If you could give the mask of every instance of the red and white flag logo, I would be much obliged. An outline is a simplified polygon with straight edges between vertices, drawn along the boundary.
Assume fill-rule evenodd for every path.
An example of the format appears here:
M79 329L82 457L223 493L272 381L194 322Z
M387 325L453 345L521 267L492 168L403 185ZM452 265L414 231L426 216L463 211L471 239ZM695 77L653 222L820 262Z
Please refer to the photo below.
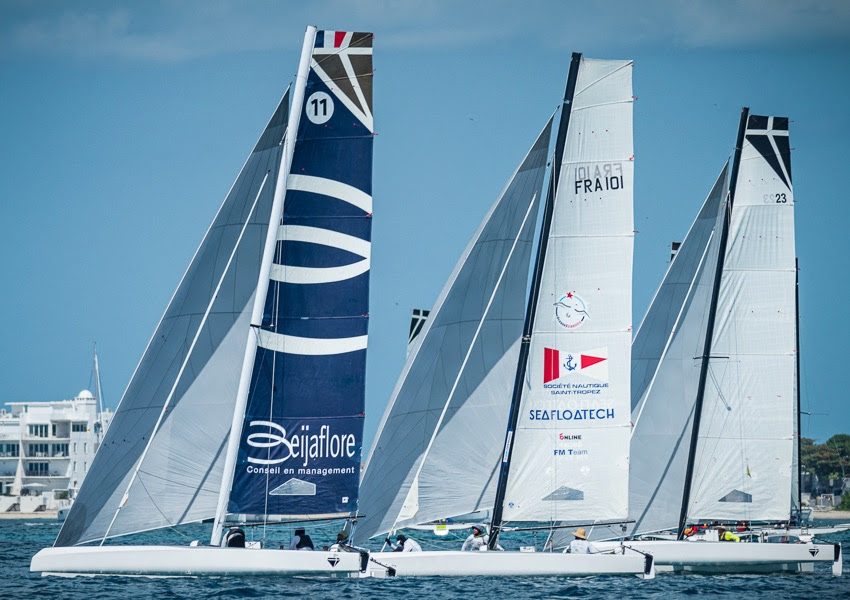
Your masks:
M544 348L544 384L571 374L578 374L602 381L608 381L608 352L606 347L583 352L571 352L549 348Z

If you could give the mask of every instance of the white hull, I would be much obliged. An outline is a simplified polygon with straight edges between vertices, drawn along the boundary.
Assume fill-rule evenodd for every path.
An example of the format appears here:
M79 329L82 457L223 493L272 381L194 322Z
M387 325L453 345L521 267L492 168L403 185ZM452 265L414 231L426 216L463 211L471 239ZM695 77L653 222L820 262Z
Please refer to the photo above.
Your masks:
M626 541L625 547L653 555L657 572L690 572L710 574L719 573L758 573L812 571L814 563L831 563L834 575L842 575L842 560L840 545L824 544L760 543L747 543L696 541ZM601 551L620 547L620 542L594 542L594 546Z
M774 534L778 535L787 534L798 537L802 542L810 542L814 538L821 536L844 532L850 530L850 523L844 523L833 526L815 526L804 528L793 527L788 529L782 529L768 528L755 530L770 534Z
M607 554L575 555L558 553L504 552L423 551L419 552L380 552L371 554L366 576L379 577L395 576L408 577L449 576L578 576L601 575L634 575L652 577L654 572L643 556L638 554L622 555ZM393 569L396 573L388 573L388 567Z
M323 575L327 576L346 575L360 570L361 557L360 553L237 548L157 546L83 546L79 547L54 547L41 550L32 558L30 572L40 572L44 575L90 575L179 576L230 575Z

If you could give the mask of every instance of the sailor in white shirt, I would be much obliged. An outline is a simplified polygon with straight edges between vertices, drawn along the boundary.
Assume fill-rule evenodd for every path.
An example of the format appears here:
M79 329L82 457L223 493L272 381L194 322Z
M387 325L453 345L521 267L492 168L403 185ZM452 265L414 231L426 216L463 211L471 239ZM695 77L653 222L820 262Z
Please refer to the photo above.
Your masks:
M389 537L384 541L392 548L393 552L418 552L422 551L421 546L414 540L405 536L404 534L399 534L397 537L398 544L394 544Z
M489 543L489 536L484 525L474 525L472 528L472 534L467 537L462 546L461 551L478 551L486 548ZM495 549L500 551L504 549L497 544Z
M569 544L568 552L574 554L589 554L598 552L596 548L586 540L587 535L584 528L579 528L571 534L576 538Z

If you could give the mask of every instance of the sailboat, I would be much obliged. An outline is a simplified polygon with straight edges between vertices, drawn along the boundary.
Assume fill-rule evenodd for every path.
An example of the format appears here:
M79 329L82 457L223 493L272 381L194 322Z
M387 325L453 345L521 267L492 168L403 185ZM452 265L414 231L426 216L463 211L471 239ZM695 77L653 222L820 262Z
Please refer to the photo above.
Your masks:
M832 562L834 573L841 574L841 545L818 544L682 542L688 523L788 520L793 484L797 409L797 364L798 357L794 212L787 118L753 115L743 108L731 170L726 164L670 265L633 342L630 516L627 535L642 538L627 542L628 547L652 553L660 570L712 572L759 572L811 570L813 562ZM565 545L563 536L555 535L555 545ZM601 548L617 546L618 542L596 544ZM755 541L774 541L757 535Z
M491 544L496 544L504 521L556 521L568 515L591 520L627 517L629 354L631 334L631 269L633 236L632 61L590 60L576 53L572 58L559 120L529 296L529 274L536 217L544 181L554 116L548 122L471 239L436 302L400 376L370 452L361 487L356 540L394 532L404 527L492 509ZM369 571L377 576L653 574L651 557L519 552L426 551L404 553L376 552Z
M31 571L48 574L215 575L345 574L361 570L367 555L355 552L284 550L244 541L240 526L308 520L351 517L356 508L363 425L370 260L372 149L372 33L320 31L308 26L294 85L286 92L217 213L178 286L133 375L83 487L52 548L43 549L32 558ZM107 540L136 533L209 520L214 521L209 545L143 546L106 544Z

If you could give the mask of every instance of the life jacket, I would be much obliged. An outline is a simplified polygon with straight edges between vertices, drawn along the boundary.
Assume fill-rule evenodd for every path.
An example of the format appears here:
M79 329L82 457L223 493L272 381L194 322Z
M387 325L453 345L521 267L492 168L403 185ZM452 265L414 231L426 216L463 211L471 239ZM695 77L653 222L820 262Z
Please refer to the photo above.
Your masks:
M313 542L307 533L299 535L299 541L296 545L296 549L300 550L304 548L310 548L312 551L314 548Z

